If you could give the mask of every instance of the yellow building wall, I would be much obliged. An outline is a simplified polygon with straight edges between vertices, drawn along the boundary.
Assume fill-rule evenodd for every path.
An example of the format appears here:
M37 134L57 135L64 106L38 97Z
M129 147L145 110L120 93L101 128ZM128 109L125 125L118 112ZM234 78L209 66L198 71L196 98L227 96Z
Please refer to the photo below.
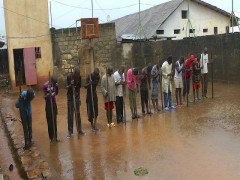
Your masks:
M11 80L12 88L15 92L17 90L15 81L14 62L13 49L24 48L37 47L41 47L41 58L36 59L36 67L38 83L36 86L37 88L41 88L43 83L48 80L49 69L53 73L53 67L52 46L49 25L48 0L4 0L5 16L6 31L7 37L7 44L9 59L9 71Z

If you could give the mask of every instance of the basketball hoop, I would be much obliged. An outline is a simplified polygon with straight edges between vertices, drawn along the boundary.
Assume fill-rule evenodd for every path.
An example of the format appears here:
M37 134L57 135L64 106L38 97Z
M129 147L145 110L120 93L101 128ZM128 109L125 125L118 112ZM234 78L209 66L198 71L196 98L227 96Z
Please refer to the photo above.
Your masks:
M81 21L81 33L82 39L88 39L99 38L99 33L98 22L98 18L82 18Z

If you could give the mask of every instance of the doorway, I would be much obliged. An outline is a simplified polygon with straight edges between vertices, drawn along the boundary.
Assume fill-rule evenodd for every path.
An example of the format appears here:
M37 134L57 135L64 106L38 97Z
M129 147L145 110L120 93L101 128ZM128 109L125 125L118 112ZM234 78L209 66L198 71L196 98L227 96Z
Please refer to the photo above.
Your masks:
M23 85L32 86L30 85L35 85L37 84L37 80L36 61L36 55L35 48L23 48L19 49L15 49L13 50L14 58L14 66L15 72L16 86Z
M14 64L15 76L16 86L25 85L26 85L25 70L24 66L24 62L23 49L13 49L14 60Z

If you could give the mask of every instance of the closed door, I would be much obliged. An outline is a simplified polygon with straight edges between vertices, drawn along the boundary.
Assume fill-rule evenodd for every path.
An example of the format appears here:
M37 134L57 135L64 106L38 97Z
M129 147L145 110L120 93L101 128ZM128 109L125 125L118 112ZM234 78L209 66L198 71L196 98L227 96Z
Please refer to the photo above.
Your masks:
M35 52L35 48L24 48L23 52L24 56L24 63L25 71L26 85L36 85L37 83L37 74L36 69Z

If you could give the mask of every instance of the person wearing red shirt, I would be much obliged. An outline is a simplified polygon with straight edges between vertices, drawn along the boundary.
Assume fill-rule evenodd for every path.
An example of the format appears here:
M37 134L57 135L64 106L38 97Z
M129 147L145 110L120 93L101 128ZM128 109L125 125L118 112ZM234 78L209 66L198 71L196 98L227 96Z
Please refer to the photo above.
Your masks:
M185 72L184 70L182 74L183 76L183 99L185 102L186 98L185 99L186 95L189 95L190 88L190 84L191 70L192 64L195 60L195 59L194 55L191 55L185 62Z

